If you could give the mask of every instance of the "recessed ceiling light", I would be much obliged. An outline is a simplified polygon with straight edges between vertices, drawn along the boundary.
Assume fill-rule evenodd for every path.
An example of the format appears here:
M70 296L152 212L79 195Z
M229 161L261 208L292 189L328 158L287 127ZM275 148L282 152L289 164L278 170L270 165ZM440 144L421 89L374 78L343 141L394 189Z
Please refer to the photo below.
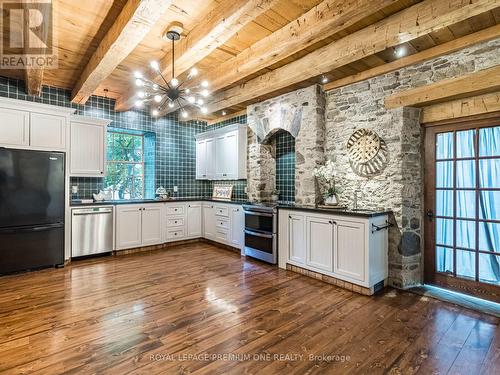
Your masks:
M326 76L322 76L321 81L323 84L327 83L329 81L327 77Z
M226 111L222 111L222 115L224 116L228 113Z
M396 57L400 58L405 56L407 54L407 50L405 46L400 46L396 48L395 49L394 53Z

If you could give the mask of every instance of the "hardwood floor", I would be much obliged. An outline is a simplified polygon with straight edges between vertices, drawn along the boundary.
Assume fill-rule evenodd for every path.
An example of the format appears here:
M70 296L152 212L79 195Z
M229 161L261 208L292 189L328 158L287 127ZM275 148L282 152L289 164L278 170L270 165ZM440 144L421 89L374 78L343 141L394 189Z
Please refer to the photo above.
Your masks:
M389 289L381 296L365 297L319 281L253 261L246 261L237 254L201 242L158 251L75 262L69 267L0 278L0 372L54 374L63 373L138 374L203 373L216 374L271 374L284 373L299 374L360 373L422 374L437 373L464 374L492 374L500 368L500 332L498 319L426 297Z

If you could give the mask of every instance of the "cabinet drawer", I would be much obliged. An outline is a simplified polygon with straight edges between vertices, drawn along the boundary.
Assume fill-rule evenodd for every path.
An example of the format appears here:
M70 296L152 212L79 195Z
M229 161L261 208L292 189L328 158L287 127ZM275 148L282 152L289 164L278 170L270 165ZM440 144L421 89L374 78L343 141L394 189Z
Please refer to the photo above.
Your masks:
M228 207L218 206L216 206L215 209L215 214L219 216L229 217L229 211Z
M184 229L174 229L170 230L167 230L167 240L171 240L180 239L184 238L185 234Z
M218 229L222 229L229 230L229 219L225 217L218 216L217 215L215 219L216 221L216 226Z
M229 231L225 229L217 228L216 231L216 236L215 234L216 240L227 242L229 241Z
M185 207L182 205L175 206L171 205L173 206L167 206L166 210L166 214L169 215L184 215L185 211Z
M184 226L185 222L184 218L180 217L178 218L168 218L167 221L167 227L180 227Z

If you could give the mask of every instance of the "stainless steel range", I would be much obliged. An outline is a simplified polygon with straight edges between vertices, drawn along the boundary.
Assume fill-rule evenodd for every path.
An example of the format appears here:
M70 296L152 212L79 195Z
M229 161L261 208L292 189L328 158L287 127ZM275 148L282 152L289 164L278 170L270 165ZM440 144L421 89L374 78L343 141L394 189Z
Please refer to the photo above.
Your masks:
M277 205L272 203L251 203L242 206L245 212L245 255L253 257L272 264L277 264Z

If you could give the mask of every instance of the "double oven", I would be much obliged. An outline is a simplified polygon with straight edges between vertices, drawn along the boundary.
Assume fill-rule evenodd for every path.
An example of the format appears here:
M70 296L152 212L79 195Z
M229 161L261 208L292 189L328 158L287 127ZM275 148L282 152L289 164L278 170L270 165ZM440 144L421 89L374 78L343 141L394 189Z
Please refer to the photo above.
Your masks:
M277 209L276 205L270 204L261 204L249 204L243 206L245 217L245 255L273 264L277 264Z

